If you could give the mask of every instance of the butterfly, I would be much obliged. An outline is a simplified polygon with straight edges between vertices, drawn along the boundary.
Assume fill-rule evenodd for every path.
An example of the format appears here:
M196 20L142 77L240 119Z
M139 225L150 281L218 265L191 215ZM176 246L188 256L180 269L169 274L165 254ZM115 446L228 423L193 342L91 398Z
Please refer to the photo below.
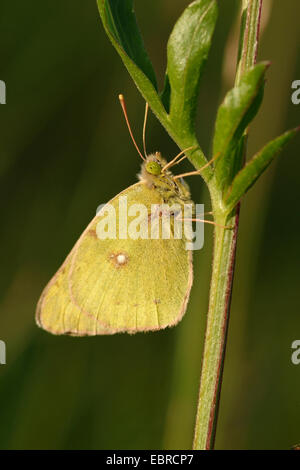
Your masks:
M56 273L42 292L36 311L36 321L38 326L51 333L58 335L64 334L76 336L97 335L107 335L123 332L132 333L160 330L177 324L185 313L189 298L193 280L192 251L187 249L185 237L176 238L173 232L176 215L173 210L174 204L180 207L186 204L193 205L188 186L180 175L174 176L170 170L171 166L180 162L185 157L181 151L169 164L164 160L159 152L147 155L145 148L145 129L148 107L146 106L143 135L145 157L142 155L133 137L126 110L124 98L120 95L120 100L132 140L143 160L138 182L129 187L116 196L96 214ZM143 204L147 212L143 225L148 226L151 221L153 206L166 208L172 219L170 238L166 239L161 236L157 238L133 238L120 236L120 227L116 227L116 236L112 238L98 238L98 227L109 204L118 220L120 213L120 202L125 196L129 208L133 204ZM161 212L156 215L156 221L163 216Z

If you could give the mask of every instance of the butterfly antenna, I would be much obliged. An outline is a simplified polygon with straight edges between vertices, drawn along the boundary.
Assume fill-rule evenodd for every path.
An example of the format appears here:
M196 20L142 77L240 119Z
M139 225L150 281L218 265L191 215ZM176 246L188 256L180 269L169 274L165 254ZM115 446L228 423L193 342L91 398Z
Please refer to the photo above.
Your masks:
M179 160L177 159L187 151L196 148L196 146L192 146L192 147L187 148L175 156L175 158L174 158L163 167L162 171L164 171L174 165L179 163L186 158L188 157L185 155Z
M128 129L133 143L139 154L144 161L145 161L145 159L140 150L134 138L129 121L127 113L127 111L124 96L121 94L119 94L119 99L123 112Z
M145 159L147 157L146 142L146 129L147 121L149 106L147 102L146 101L145 107L145 111L143 127L143 147Z

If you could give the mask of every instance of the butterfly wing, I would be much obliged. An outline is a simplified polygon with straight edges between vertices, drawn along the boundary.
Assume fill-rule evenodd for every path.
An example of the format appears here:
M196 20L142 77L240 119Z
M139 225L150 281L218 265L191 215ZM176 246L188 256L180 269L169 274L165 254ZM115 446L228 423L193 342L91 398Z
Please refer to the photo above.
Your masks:
M70 270L70 265L74 251L73 249L61 267L50 281L44 290L38 302L36 313L36 323L42 328L54 334L67 334L80 336L92 334L92 330L88 328L88 323L86 320L86 331L80 334L79 325L82 313L79 307L70 299L69 290L68 278ZM109 334L111 333L104 328L102 334Z
M37 322L43 328L55 334L92 335L125 332L133 333L141 331L157 330L174 325L181 319L186 309L192 282L192 253L185 249L185 241L181 239L130 239L98 239L97 228L101 215L97 215L92 221L80 238L62 266L47 286L39 302L37 312ZM128 208L133 203L145 204L150 215L152 204L159 204L163 202L159 193L142 183L137 183L116 196L110 203L116 211L117 221L119 214L119 196L127 196Z

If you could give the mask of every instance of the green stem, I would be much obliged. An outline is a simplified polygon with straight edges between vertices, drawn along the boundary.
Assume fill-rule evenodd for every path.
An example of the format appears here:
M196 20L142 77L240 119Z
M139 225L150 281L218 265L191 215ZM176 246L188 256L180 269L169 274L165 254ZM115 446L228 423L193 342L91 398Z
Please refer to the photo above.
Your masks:
M222 382L222 376L225 353L234 268L238 225L239 205L229 217L223 204L221 195L215 194L211 191L216 226L215 231L213 264L208 314L201 374L200 387L193 448L201 450L213 449L218 413L219 400ZM243 0L240 47L236 79L237 84L243 74L256 60L262 0ZM226 225L235 226L232 230L221 227Z
M198 408L195 431L194 444L194 449L211 449L213 445L217 416L218 400L220 392L225 349L232 281L234 269L235 250L238 224L238 215L233 215L235 216L226 223L234 224L234 230L230 230L220 227L216 227L214 245L214 255L209 306L205 339L205 343L202 364L201 383L200 387ZM217 223L224 225L226 222L226 217L217 217Z
M238 85L244 72L256 62L257 53L258 49L259 29L262 4L262 0L243 0L242 9L241 29L240 38L240 42L238 63L235 83Z

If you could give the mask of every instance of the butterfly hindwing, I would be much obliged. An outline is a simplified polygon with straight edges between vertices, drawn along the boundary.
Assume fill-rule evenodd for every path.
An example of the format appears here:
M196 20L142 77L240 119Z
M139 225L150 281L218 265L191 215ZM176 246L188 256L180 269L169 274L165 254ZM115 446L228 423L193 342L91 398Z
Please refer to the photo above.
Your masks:
M186 250L184 239L141 239L119 239L119 227L117 223L115 239L99 239L97 235L97 226L103 215L99 214L91 222L78 241L63 265L46 288L39 303L37 314L38 322L43 328L57 334L90 335L124 332L134 333L140 331L156 330L176 324L184 314L192 282L192 253ZM133 203L145 204L150 215L152 204L159 204L163 202L160 194L143 183L137 183L116 196L109 204L113 205L118 221L120 196L127 196L128 208Z

